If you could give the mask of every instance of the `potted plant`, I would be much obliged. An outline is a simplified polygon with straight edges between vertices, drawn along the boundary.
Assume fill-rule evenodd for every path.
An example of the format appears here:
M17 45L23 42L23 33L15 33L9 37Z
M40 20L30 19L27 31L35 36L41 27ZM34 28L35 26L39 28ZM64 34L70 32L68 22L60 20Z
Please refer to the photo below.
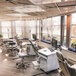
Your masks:
M75 48L76 48L76 41L73 41L72 43L72 47Z
M3 36L4 35L0 34L0 46L2 43L2 38Z
M0 35L0 39L2 39L3 35L1 33Z

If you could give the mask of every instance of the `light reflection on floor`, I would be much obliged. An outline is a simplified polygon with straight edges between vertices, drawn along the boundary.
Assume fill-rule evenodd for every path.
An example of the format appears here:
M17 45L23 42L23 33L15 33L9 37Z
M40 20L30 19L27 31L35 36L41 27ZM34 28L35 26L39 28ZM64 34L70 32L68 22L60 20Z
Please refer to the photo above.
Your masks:
M5 51L2 52L1 48L0 51L1 49L0 60L0 76L33 76L31 75L36 74L42 72L41 70L37 70L33 68L32 62L30 63L29 67L24 70L22 69L17 69L16 66L17 61L18 62L17 58L16 60L12 60L10 56L9 58L9 54L4 52ZM58 72L54 71L56 72L53 72L49 74L45 75L47 74L39 75L42 76L59 76ZM26 60L24 61L31 61L31 60L34 61L35 57L28 57L24 59Z
M0 53L2 53L2 49L0 49Z

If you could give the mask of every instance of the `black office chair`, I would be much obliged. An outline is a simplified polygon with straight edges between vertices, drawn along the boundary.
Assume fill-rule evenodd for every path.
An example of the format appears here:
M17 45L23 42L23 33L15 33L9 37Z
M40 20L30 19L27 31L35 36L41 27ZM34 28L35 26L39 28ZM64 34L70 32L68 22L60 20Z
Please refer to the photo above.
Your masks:
M64 58L61 52L57 52L56 54L57 54L58 60L59 61L59 65L60 65L60 70L61 71L60 74L61 76L76 76L76 68L75 67L73 67L74 65L71 66L67 63L66 59ZM76 65L76 64L75 65Z

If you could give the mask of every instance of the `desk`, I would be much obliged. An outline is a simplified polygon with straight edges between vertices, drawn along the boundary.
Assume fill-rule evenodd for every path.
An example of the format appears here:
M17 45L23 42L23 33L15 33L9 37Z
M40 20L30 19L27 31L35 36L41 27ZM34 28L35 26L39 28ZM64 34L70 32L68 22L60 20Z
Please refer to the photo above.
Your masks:
M52 71L58 69L59 67L59 65L57 57L56 52L52 52L47 48L43 48L45 49L42 49L38 51L40 59L40 68L46 72Z
M29 42L24 42L22 43L23 47L25 45L30 45L31 43ZM34 42L33 42L34 45L36 43Z
M22 45L25 46L23 45L32 44L29 42L23 42Z
M34 51L34 49L31 44L30 42L24 42L23 41L22 46L27 45L27 54L30 55L36 55ZM36 42L33 41L32 43L35 45L36 45Z
M51 47L51 45L40 41L36 43L42 48L47 48Z

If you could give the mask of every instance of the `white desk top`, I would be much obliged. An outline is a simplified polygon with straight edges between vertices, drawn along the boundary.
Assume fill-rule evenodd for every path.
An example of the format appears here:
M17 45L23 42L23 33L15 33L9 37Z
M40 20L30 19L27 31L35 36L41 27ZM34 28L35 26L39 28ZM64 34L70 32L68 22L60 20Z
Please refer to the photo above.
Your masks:
M22 45L32 44L30 42L23 42Z
M52 52L47 48L43 48L42 50L41 48L38 52L43 54L47 56L53 54L57 53L56 52Z
M30 42L23 42L22 45L26 45L31 44ZM35 42L32 43L35 44Z
M27 54L22 53L18 53L19 56L26 56Z

